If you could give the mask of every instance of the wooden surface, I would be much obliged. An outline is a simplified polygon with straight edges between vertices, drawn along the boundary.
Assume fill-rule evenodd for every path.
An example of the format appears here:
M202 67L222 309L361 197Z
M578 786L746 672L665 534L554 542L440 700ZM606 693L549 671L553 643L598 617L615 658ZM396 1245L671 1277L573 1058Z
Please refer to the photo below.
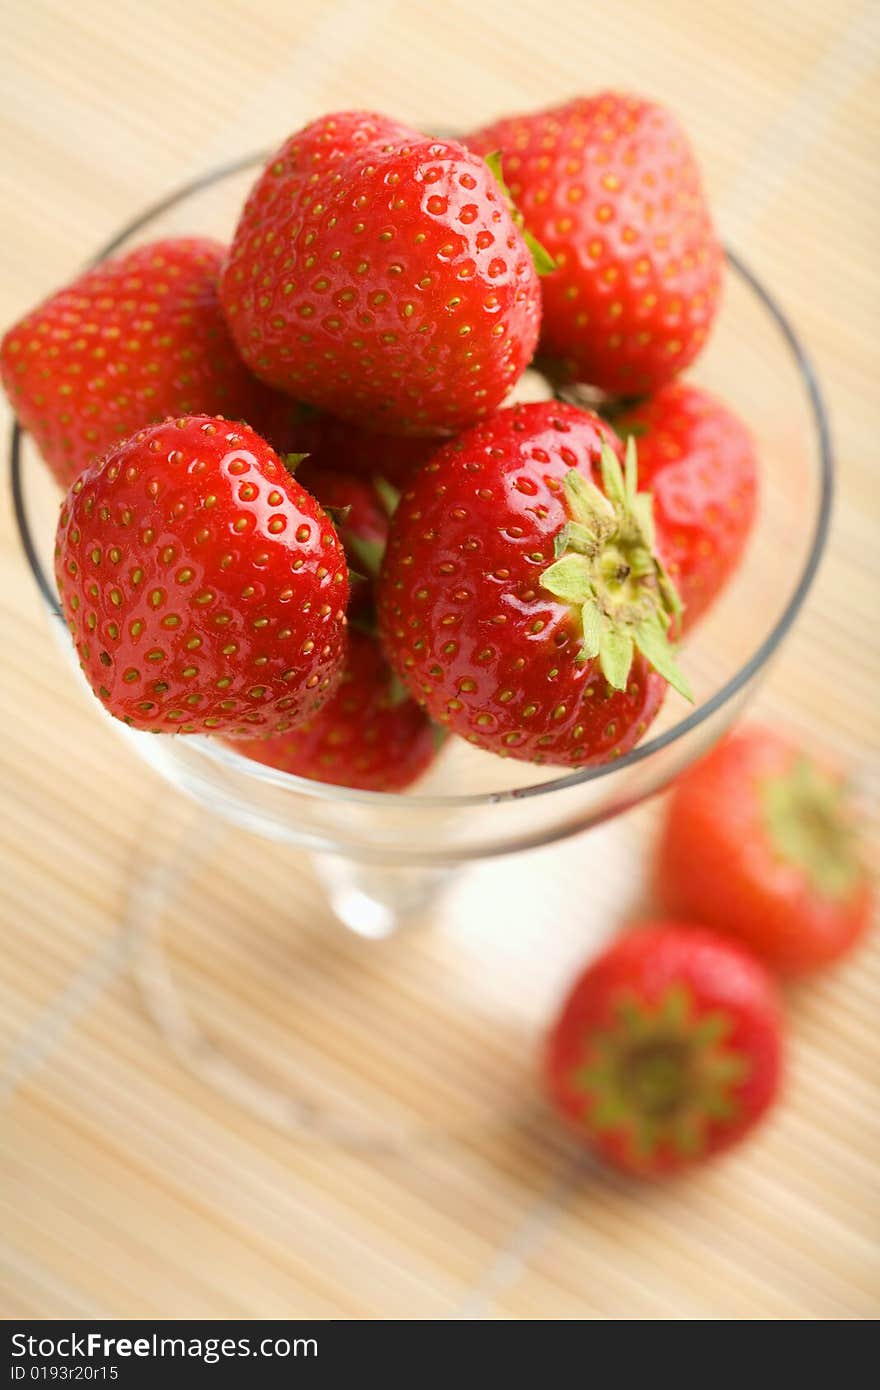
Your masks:
M878 1314L878 1041L880 939L827 979L793 993L788 1097L759 1138L714 1169L666 1187L636 1188L590 1168L563 1140L537 1100L532 1071L539 1032L568 974L633 900L658 807L646 807L588 837L511 861L484 864L452 889L426 932L374 947L347 939L330 924L307 865L290 851L227 833L178 891L168 920L175 966L204 1024L245 1064L276 1084L413 1130L392 1153L298 1141L247 1115L182 1069L145 1015L120 945L131 889L168 821L189 815L76 695L48 630L4 505L0 518L2 1046L3 1050L1 1303L6 1316L279 1316L561 1318L867 1318ZM775 287L809 341L830 397L841 473L832 548L806 612L761 693L759 711L848 760L866 789L877 738L877 580L878 66L880 7L857 0L630 0L626 5L546 4L504 0L301 0L290 3L5 0L0 15L2 241L0 323L9 321L69 274L136 209L210 163L274 142L321 109L369 104L427 124L466 126L588 87L625 83L675 104L698 144L723 230ZM190 843L209 833L200 820L188 827Z

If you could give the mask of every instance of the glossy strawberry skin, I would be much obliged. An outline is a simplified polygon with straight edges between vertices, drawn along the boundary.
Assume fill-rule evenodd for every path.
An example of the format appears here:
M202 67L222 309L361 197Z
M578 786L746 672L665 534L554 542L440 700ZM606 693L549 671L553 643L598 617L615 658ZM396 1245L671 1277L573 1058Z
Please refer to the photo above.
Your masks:
M64 613L87 678L107 711L136 728L175 733L219 732L247 737L281 732L310 716L331 694L343 664L348 583L343 548L329 519L252 429L209 417L187 417L144 428L82 473L63 502L56 540L56 575Z
M772 731L753 726L738 729L678 779L670 793L655 862L655 892L665 908L689 920L698 920L749 948L771 968L785 976L804 976L831 964L852 949L870 925L873 903L870 877L863 864L856 863L848 891L836 895L818 891L803 868L784 861L768 833L761 792L769 781L789 774L800 752L791 742Z
M723 252L713 227L694 154L677 120L663 108L637 97L605 92L541 112L504 119L466 138L467 145L483 154L501 150L506 183L529 229L556 261L557 271L543 280L542 348L567 378L591 384L614 396L634 396L658 389L694 359L706 340L718 307L723 270Z
M540 292L536 271L503 193L482 159L455 142L430 139L379 114L347 112L325 117L291 137L271 159L252 190L235 235L221 284L221 297L240 352L255 374L296 398L381 432L425 434L451 433L491 412L522 373L533 353L539 329Z
M578 978L564 1004L548 1039L545 1063L546 1084L555 1107L576 1133L610 1164L636 1176L663 1176L710 1157L742 1139L764 1115L778 1094L782 1067L782 1017L779 999L768 975L756 960L732 943L700 927L663 919L635 925L615 940ZM597 1130L593 1121L596 1099L583 1079L597 1039L619 1021L621 1006L653 1007L671 987L686 990L695 1023L711 1014L725 1018L724 1049L742 1059L743 1078L732 1087L732 1110L727 1116L709 1116L699 1149L687 1155L662 1142L650 1156L635 1151L625 1123Z
M567 522L561 482L570 468L590 477L597 466L602 440L616 443L612 431L597 416L563 404L545 402L507 408L436 453L404 493L392 523L378 594L380 632L389 659L404 683L437 721L481 748L528 761L584 767L616 758L633 747L657 714L666 683L636 654L625 691L612 691L595 661L577 661L582 642L570 609L541 588L540 575L553 562L555 538Z
M20 423L30 433L60 484L66 489L80 472L113 444L155 420L192 413L221 414L231 419L251 419L264 390L249 374L238 357L219 304L218 281L226 250L219 243L199 237L160 241L106 261L49 298L6 333L0 351L3 383Z
M235 750L269 767L305 778L361 790L390 793L403 791L423 773L434 759L436 750L435 733L425 713L409 698L398 699L391 671L375 639L352 628L344 671L336 694L316 715L290 732L277 737L237 744Z
M754 522L758 501L758 463L753 439L743 422L727 407L701 388L686 382L674 382L613 420L623 434L635 429L638 449L640 485L653 493L658 546L684 606L683 631L691 629L723 589L739 565Z

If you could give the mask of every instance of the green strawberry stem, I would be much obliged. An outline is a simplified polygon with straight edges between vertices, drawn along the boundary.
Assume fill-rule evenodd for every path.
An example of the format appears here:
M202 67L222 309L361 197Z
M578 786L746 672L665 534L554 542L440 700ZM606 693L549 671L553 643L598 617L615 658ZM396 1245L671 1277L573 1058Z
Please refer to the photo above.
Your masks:
M689 683L677 664L667 631L680 617L683 608L674 586L655 550L651 494L637 490L637 466L635 442L628 440L624 471L610 446L603 445L601 459L603 491L574 468L565 476L564 487L569 521L555 539L555 561L542 573L543 588L578 610L583 633L580 661L598 659L601 671L613 689L625 690L635 651L639 651L672 687L692 702L693 698Z
M536 270L539 276L545 276L557 270L556 261L531 232L525 228L523 215L516 206L504 179L502 171L502 152L498 150L485 156L485 162L505 196L512 218L521 231L532 258Z

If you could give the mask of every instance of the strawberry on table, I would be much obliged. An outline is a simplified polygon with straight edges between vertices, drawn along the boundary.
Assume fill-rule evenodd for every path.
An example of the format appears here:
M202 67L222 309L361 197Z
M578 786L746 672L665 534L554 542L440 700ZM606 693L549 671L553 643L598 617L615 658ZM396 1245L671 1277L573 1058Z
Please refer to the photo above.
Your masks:
M175 733L219 732L246 737L283 732L312 715L331 694L343 665L348 577L343 549L333 526L317 502L290 475L272 449L248 427L197 415L150 426L114 447L75 482L63 504L56 538L56 574L63 610L87 678L107 711L138 729Z
M509 407L442 448L418 473L394 513L378 593L379 627L389 659L405 685L438 722L482 748L528 761L584 767L620 756L634 746L659 710L668 681L688 693L668 643L667 630L679 611L675 592L651 546L650 496L637 492L634 456L628 459L625 478L612 446L620 447L609 427L594 414L552 402Z
M152 422L170 416L199 413L245 419L256 413L263 390L242 365L226 326L218 298L219 273L227 251L220 243L202 238L176 238L153 243L104 262L46 300L7 332L0 347L0 367L4 386L21 425L29 431L60 484L66 489L83 469L114 443Z
M790 741L764 728L740 728L678 779L670 795L656 860L656 890L666 909L735 937L783 975L802 975L823 967L848 951L868 928L872 906L871 880L858 848L855 813L842 780Z
M528 364L537 342L541 293L532 257L503 192L484 161L455 141L430 138L381 115L344 111L316 121L286 141L257 180L239 222L221 284L221 298L241 355L258 377L301 400L379 431L424 434L451 433L492 412Z
M689 630L719 594L739 564L755 518L758 496L758 463L753 439L745 425L730 409L700 387L681 381L671 383L646 400L610 415L616 432L637 439L640 483L653 494L658 548L683 602L682 629Z
M547 1085L554 1104L576 1133L605 1160L639 1177L669 1174L729 1147L751 1130L773 1101L778 1091L782 1048L780 1007L771 981L759 963L736 946L710 932L671 920L638 924L614 942L577 980L551 1032L546 1058Z
M411 785L433 761L437 747L437 735L425 713L401 690L375 638L354 629L350 633L348 655L337 692L318 713L292 731L279 736L235 745L237 751L267 766L302 777L366 791L399 792Z
M709 213L696 160L685 133L671 113L648 100L614 92L604 92L540 112L503 119L465 138L465 144L485 155L500 151L506 183L530 230L554 260L557 270L543 281L542 351L555 360L561 376L593 385L614 396L634 396L659 388L693 360L706 340L718 307L724 256Z

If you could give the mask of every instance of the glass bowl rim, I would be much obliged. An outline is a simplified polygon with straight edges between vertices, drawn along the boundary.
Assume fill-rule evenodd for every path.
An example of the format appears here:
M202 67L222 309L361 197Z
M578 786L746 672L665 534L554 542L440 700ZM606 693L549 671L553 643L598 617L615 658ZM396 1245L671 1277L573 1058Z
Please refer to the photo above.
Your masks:
M793 625L811 587L823 555L830 527L834 478L834 461L828 412L814 366L790 320L771 292L733 249L725 245L726 263L751 290L774 322L796 366L805 391L818 445L819 483L818 507L806 560L796 586L776 623L749 659L712 696L663 733L640 744L619 759L520 788L456 795L427 795L363 791L295 776L249 760L218 740L198 739L200 748L216 762L272 785L320 799L361 803L453 809L496 804L574 788L624 770L664 750L699 727L739 693L767 663ZM266 161L271 152L260 151L223 163L183 183L145 209L111 238L87 263L87 269L97 265L154 220L193 195ZM10 435L10 467L13 509L21 543L38 588L53 618L64 620L53 586L40 561L29 522L22 481L22 427L14 417Z

